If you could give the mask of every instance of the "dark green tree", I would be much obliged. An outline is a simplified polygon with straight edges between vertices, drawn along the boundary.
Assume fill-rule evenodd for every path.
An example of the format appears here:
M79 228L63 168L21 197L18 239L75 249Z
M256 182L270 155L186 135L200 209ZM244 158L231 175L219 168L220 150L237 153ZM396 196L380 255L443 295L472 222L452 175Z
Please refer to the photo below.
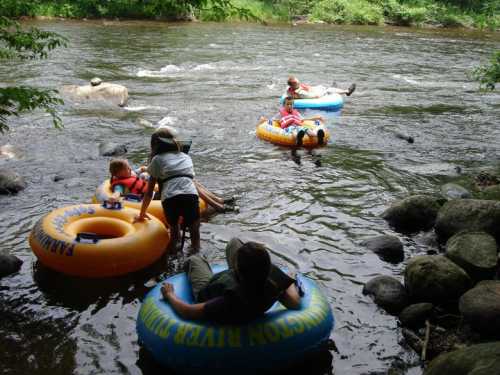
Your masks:
M67 41L65 38L55 33L44 31L34 28L24 31L18 23L5 17L0 17L0 60L13 59L26 59L47 58L47 52L59 46L65 46ZM18 116L25 111L30 111L39 108L44 110L52 116L54 126L59 127L63 126L61 120L56 111L56 105L64 103L61 99L57 97L57 90L50 90L42 89L26 86L16 86L14 87L0 87L0 134L8 129L7 118L11 116Z

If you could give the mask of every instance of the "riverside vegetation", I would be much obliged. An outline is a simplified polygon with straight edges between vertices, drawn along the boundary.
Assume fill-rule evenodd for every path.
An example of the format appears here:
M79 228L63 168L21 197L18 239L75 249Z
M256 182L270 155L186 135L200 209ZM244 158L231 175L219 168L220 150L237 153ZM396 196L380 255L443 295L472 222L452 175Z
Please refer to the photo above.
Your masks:
M373 25L388 24L404 26L417 25L429 25L451 27L466 27L498 29L500 22L500 2L496 0L185 0L181 1L169 0L116 0L112 1L102 0L4 0L0 6L0 14L8 17L39 16L74 18L114 18L171 19L182 20L195 18L205 21L221 21L241 18L249 20L269 22L286 22L296 20L311 22L323 22L337 24L369 24Z

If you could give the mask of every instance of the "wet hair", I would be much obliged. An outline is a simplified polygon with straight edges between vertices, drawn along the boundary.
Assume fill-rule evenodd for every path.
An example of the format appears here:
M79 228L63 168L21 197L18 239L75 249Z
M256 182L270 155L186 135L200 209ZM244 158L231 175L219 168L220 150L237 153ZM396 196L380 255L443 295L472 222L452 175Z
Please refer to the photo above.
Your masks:
M298 79L294 76L290 75L292 76L289 76L287 82L288 86L291 86L295 84L295 83L299 83Z
M111 176L115 176L116 175L125 168L128 167L128 163L127 160L123 159L113 159L110 161L109 168L109 169Z
M168 128L164 127L157 130L152 134L151 139L151 148L150 161L155 156L163 153L170 152L180 152L181 148L180 144L174 136L172 131Z
M237 275L242 286L253 289L258 289L263 287L269 275L271 264L270 256L264 245L254 242L247 242L239 248L236 255Z

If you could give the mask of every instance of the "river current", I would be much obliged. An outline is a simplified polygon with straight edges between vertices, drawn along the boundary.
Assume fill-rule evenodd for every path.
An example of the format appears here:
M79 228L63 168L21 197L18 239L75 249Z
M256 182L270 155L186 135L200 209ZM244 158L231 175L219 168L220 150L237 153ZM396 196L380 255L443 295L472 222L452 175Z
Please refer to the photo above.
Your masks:
M134 323L150 277L159 279L181 271L183 256L171 256L147 270L130 276L100 280L80 280L51 272L38 264L26 241L36 220L57 207L90 201L97 185L107 177L109 158L99 156L98 144L107 141L127 144L128 158L138 165L146 161L152 129L143 126L141 119L177 127L183 139L193 139L191 151L198 179L217 194L236 195L240 212L215 215L201 226L202 252L211 260L222 260L225 243L233 236L264 242L272 249L273 260L317 280L329 300L337 322L331 337L340 351L317 361L297 373L323 374L332 366L335 374L383 374L396 362L409 374L421 374L417 356L403 344L397 319L385 313L361 292L363 284L377 275L391 275L401 280L406 260L432 248L425 234L407 235L395 233L379 215L391 202L415 193L437 193L441 184L475 172L481 168L498 165L500 158L500 93L481 94L467 74L500 47L500 34L481 32L380 27L332 27L326 26L274 27L240 24L171 24L151 22L54 21L26 23L62 34L69 39L68 47L53 51L47 60L9 61L0 66L0 85L29 85L56 88L64 84L84 84L93 77L128 86L130 98L127 108L67 101L60 109L65 129L55 130L45 112L30 113L11 121L11 131L0 136L0 145L11 144L19 151L15 158L0 158L0 167L13 169L26 178L29 187L17 195L0 197L0 250L10 252L25 261L19 273L0 279L0 374L154 374L162 372L139 347ZM315 156L300 151L298 161L287 150L256 139L255 128L259 116L275 114L288 74L296 74L303 82L344 87L356 81L358 89L347 100L340 116L327 115L332 142ZM395 234L404 242L405 262L397 264L386 263L360 245L363 240L379 234ZM395 136L394 131L415 137L413 145Z

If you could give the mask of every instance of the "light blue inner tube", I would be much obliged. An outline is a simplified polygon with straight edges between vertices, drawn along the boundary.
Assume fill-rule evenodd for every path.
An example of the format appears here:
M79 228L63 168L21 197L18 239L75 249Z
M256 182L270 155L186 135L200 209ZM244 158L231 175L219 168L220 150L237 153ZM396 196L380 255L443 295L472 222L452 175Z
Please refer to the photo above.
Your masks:
M301 359L305 353L315 349L328 338L334 325L334 318L329 304L314 281L301 275L296 275L305 293L300 310L287 310L278 302L261 318L244 325L221 325L195 321L187 321L180 318L162 298L159 284L147 294L139 311L137 322L137 331L140 342L150 352L157 361L179 373L196 374L212 373L223 374L255 374L284 367ZM193 303L190 284L185 273L181 273L165 280L174 285L176 294L183 300L189 303ZM223 270L227 267L211 266L215 273Z
M342 96L336 93L335 93L315 99L294 99L294 108L299 109L317 109L327 111L336 111L340 110L343 106L344 102ZM280 99L280 103L283 104L286 95L282 95Z

